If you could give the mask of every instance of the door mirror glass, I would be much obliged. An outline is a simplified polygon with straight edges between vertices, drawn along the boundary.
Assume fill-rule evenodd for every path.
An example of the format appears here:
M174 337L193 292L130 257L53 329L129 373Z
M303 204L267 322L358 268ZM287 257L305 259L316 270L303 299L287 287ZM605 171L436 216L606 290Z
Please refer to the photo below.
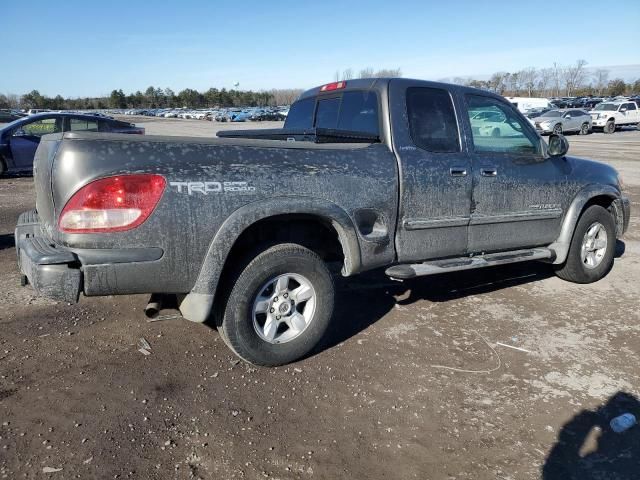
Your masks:
M549 138L548 147L548 151L551 156L563 156L567 153L569 148L569 144L567 140L563 135L555 134L551 134Z
M21 128L17 128L12 134L13 137L19 137L26 136L26 132Z

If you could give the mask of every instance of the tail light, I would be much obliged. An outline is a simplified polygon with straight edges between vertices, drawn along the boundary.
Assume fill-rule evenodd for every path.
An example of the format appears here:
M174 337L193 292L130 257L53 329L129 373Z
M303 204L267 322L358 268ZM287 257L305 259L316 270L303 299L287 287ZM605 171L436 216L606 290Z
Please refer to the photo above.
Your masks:
M166 184L165 178L160 175L152 174L132 174L109 177L97 180L86 185L76 192L67 203L63 209L59 220L59 227L61 231L69 233L83 233L120 232L132 229L142 224L150 215L157 205L164 191Z
M346 87L346 81L337 81L339 82L335 82L323 85L320 89L321 92L332 91L336 90L343 89Z

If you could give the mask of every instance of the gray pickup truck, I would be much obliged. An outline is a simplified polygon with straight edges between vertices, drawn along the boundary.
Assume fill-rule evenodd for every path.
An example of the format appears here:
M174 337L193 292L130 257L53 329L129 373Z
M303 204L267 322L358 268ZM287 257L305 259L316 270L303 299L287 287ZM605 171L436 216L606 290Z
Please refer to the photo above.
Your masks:
M616 239L626 231L631 211L617 171L604 164L565 156L569 145L562 135L551 135L547 145L523 116L503 97L467 87L407 79L372 79L337 82L308 90L292 106L283 129L228 132L215 139L80 133L53 134L43 137L35 158L36 209L20 215L15 236L22 278L44 296L75 303L81 292L88 296L149 293L158 302L171 296L187 320L214 323L227 344L242 360L261 365L281 365L306 355L322 338L334 311L334 273L346 276L385 266L387 276L400 280L441 273L532 260L549 262L561 278L580 283L596 282L612 268ZM503 119L497 126L491 113L498 112Z

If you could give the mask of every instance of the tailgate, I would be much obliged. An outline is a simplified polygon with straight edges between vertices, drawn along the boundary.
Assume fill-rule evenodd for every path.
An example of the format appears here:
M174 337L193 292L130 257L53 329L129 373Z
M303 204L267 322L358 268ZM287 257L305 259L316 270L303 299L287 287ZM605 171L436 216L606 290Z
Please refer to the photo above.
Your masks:
M55 227L55 216L53 200L51 175L54 160L61 138L60 134L44 135L35 154L34 163L34 179L36 195L36 208L42 228L49 232Z

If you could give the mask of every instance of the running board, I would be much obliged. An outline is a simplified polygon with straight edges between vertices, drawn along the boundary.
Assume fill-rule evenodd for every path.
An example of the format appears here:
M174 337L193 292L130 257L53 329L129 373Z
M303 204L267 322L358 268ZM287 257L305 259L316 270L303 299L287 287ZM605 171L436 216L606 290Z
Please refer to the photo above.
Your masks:
M486 267L535 260L551 259L556 255L553 251L547 248L536 248L532 249L509 251L476 256L472 257L462 257L439 260L416 264L402 264L391 267L386 270L386 275L392 278L401 280L424 276Z

